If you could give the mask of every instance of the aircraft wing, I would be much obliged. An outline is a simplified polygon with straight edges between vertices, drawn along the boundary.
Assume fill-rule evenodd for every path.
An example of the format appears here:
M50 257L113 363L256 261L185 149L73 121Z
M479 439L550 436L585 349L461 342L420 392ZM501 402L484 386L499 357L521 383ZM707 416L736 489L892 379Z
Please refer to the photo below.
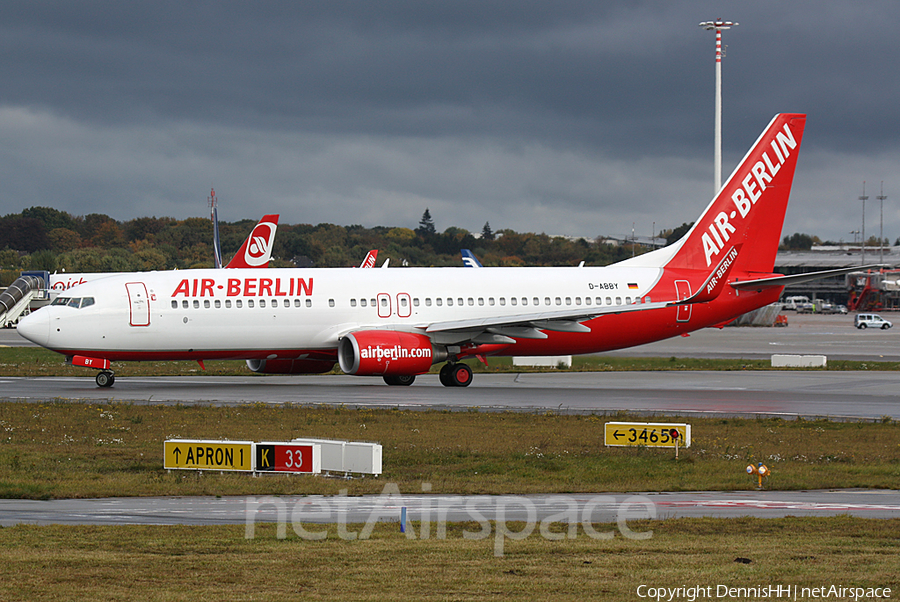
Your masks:
M536 333L541 330L564 332L591 332L582 322L599 316L657 309L674 305L678 302L672 301L600 307L589 307L583 306L564 310L532 312L488 318L443 321L420 326L429 334L458 332L463 333L510 330L513 336L524 338L545 338L545 336L526 336L526 330ZM521 334L513 333L523 329Z

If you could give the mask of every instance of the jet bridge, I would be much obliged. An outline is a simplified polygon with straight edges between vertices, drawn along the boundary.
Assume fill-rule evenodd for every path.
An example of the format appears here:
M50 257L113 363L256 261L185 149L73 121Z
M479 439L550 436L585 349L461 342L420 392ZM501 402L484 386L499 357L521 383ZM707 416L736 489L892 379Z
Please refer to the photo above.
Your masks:
M6 327L11 324L15 324L19 317L29 312L34 301L48 300L48 294L49 272L23 272L7 289L0 294L0 327Z

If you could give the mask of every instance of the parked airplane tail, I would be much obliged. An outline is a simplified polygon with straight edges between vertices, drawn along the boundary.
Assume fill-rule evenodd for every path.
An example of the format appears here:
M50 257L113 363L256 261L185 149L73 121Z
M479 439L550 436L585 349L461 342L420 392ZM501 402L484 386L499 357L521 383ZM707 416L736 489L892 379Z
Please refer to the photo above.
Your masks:
M673 245L621 263L628 265L657 265L670 269L701 270L709 273L722 270L752 274L772 274L806 120L805 114L778 114L774 118L688 233Z
M264 216L254 228L250 235L232 259L225 267L230 268L244 268L267 267L272 251L279 215L274 214Z

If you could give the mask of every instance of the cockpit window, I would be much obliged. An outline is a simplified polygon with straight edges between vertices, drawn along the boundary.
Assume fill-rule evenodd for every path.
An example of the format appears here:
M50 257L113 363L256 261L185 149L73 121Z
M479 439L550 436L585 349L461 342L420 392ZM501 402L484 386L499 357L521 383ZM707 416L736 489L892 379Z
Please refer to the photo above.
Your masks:
M50 305L66 306L74 308L84 308L94 304L95 302L94 297L75 298L61 297L57 297Z

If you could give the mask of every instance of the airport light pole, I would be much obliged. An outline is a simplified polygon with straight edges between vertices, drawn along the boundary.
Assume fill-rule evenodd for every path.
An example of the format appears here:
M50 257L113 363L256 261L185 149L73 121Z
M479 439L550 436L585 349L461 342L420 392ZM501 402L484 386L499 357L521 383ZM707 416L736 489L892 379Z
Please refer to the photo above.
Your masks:
M883 258L884 240L883 235L883 204L887 197L883 193L883 180L881 183L881 194L875 197L880 201L880 244L880 263L883 264L884 263Z
M869 197L865 193L865 180L863 183L863 194L859 198L862 202L862 219L861 242L861 265L865 265L865 242L866 244L865 235L865 202Z
M721 61L724 55L722 48L722 30L728 29L739 24L735 22L724 21L720 18L714 21L700 22L699 26L707 30L714 30L716 35L716 86L715 119L714 166L714 195L718 193L721 188L722 172L721 128L722 114L722 96Z

